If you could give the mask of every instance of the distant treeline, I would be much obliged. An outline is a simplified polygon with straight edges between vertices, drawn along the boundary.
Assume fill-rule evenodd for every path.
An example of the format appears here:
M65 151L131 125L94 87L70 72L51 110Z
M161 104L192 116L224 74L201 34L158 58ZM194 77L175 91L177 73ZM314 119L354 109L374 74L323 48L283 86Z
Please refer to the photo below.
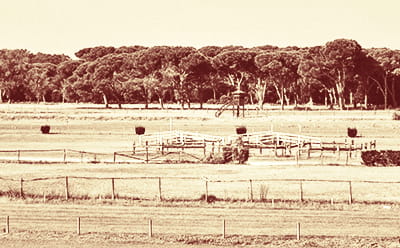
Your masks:
M219 47L215 46L207 46L202 48L161 46L149 47L136 46L115 48L103 46L83 49L75 53L77 60L64 55L33 54L26 50L0 50L0 101L18 102L22 101L40 102L86 102L110 104L141 103L147 107L149 103L158 102L162 108L164 103L179 103L183 107L192 103L222 103L229 101L231 93L238 89L246 92L246 101L250 104L258 104L261 109L264 103L280 103L282 110L285 105L292 105L310 103L325 104L342 109L349 104L354 107L381 106L382 108L397 107L400 100L400 51L383 48L364 49L354 40L338 39L321 46L303 48L295 47L281 48L269 45L251 48L236 46Z

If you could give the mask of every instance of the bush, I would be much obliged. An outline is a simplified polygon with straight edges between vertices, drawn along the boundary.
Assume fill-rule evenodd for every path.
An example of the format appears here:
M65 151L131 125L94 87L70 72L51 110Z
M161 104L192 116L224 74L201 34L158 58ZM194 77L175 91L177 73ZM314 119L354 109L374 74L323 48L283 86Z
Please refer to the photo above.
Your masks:
M248 129L244 126L239 126L237 127L236 128L236 132L238 135L242 134L246 134L247 130Z
M400 166L400 151L385 150L381 151L372 150L370 151L363 151L361 155L363 162L366 166L385 166L383 167L392 166Z
M233 154L232 147L228 146L224 146L223 148L222 146L222 155L224 163L228 163L232 161L233 159Z
M400 113L394 112L393 114L393 118L391 119L396 120L400 120Z
M357 129L355 128L348 128L347 131L349 137L353 138L357 136Z
M136 134L139 135L143 135L145 132L145 127L140 126L136 126L135 129Z
M43 125L43 127L42 125L40 129L42 133L43 134L49 134L50 130L50 126L48 125Z

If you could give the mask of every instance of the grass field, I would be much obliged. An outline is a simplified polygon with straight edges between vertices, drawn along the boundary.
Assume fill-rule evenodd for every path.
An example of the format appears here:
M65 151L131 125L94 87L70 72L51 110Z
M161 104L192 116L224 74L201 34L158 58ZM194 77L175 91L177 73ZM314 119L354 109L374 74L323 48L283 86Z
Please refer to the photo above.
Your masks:
M338 164L336 156L325 159L323 167L318 159L300 160L301 166L297 167L293 159L284 160L259 156L251 158L248 165L166 164L96 164L90 163L56 164L28 164L0 163L1 178L14 180L0 180L0 188L4 191L19 192L19 178L29 181L24 183L24 191L40 196L64 195L65 176L71 177L69 184L71 196L85 196L98 200L75 203L84 204L93 204L140 205L146 212L146 206L153 205L182 207L223 208L239 207L249 214L254 208L271 209L271 204L242 202L234 203L235 199L248 200L250 192L248 179L256 180L252 184L254 197L258 200L262 188L267 189L267 200L276 199L299 200L299 182L284 182L256 181L263 179L310 179L360 181L399 181L400 168L370 168L362 165L359 155L350 161L351 166L334 166L326 164ZM178 130L223 136L234 135L236 125L245 125L249 132L270 130L318 137L327 142L348 140L347 127L354 127L358 128L359 137L355 138L356 144L376 140L378 149L397 149L400 138L400 122L392 120L393 111L329 111L322 109L311 111L278 110L258 111L254 110L246 112L247 118L234 119L229 111L218 118L214 117L215 110L142 110L135 106L130 106L126 109L104 109L96 105L66 104L62 105L0 104L0 150L49 149L69 149L108 153L131 150L133 142L139 140L134 131L135 125L146 126L146 133L173 130ZM303 182L304 199L316 201L326 201L328 206L310 203L297 204L276 202L275 209L307 209L314 215L318 209L358 211L360 209L375 216L375 210L387 206L391 213L399 208L399 196L400 184L376 184L356 182L352 184L353 196L356 203L352 206L347 206L348 192L348 183L312 182ZM205 178L211 181L208 185L209 194L228 201L215 203L211 206L205 203L158 203L158 179L122 179L130 177L162 177L162 194L165 199L198 199L205 190ZM142 199L138 201L118 200L114 203L100 200L110 196L111 183L109 178L120 178L115 181L115 188L117 195L124 199ZM40 125L51 125L51 135L40 134ZM29 182L30 178L63 177L58 179ZM370 206L362 203L366 202L385 202L384 205ZM108 178L92 180L77 179L72 177L85 177ZM394 236L387 230L383 230L379 236ZM200 179L182 180L177 177L191 177ZM13 204L8 200L4 200L3 205L8 206ZM328 202L332 199L336 205L332 207ZM309 247L309 244L300 244L299 247ZM49 203L49 209L57 206ZM368 225L364 225L363 230L368 229ZM282 247L288 244L283 242Z

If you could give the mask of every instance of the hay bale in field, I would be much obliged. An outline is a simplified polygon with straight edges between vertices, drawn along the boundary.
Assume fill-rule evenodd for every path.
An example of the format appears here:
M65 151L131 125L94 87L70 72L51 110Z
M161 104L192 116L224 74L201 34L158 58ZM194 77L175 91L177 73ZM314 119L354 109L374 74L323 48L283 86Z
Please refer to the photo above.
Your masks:
M348 128L347 131L349 137L353 138L357 136L357 128Z
M239 135L248 133L247 132L247 128L244 126L240 126L236 127L236 133Z
M145 127L141 126L136 126L135 129L135 133L138 135L143 135L145 132Z
M43 125L43 127L42 125L40 129L42 133L43 134L49 134L50 130L50 126L48 125Z

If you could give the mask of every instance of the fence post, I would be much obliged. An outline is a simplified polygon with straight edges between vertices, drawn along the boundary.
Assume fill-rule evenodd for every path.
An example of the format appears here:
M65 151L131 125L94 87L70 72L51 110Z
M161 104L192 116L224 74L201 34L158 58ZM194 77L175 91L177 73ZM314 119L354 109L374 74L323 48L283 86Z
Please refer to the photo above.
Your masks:
M149 223L147 224L149 224L148 229L149 227L148 234L150 238L153 236L153 226L152 219L149 219Z
M320 160L322 166L324 162L323 159L323 149L321 146L321 151L320 158L321 162Z
M66 162L66 149L63 149L63 162Z
M208 182L206 179L205 184L205 201L208 202Z
M21 198L24 198L23 183L24 182L23 178L20 178L20 194Z
M17 161L19 164L20 160L20 153L21 153L19 149L17 152Z
M222 228L222 238L225 239L226 237L226 222L224 218L223 220L223 221L222 225L223 223Z
M295 155L296 165L297 167L301 167L299 165L299 151L301 150L298 150Z
M112 193L111 198L112 196L112 200L115 200L115 187L114 178L112 178L111 181L111 185Z
M116 152L114 152L113 155L113 163L116 163Z
M352 191L352 183L353 182L349 181L349 204L352 204L353 200Z
M150 162L149 161L149 155L148 146L148 142L147 140L145 144L146 156L146 163Z
M253 202L253 189L252 180L251 179L249 180L250 186L250 201Z
M158 180L159 195L159 200L162 201L163 199L162 198L162 194L161 181L161 177L159 177Z
M69 185L68 176L66 176L65 179L65 195L67 201L69 198Z
M77 229L76 230L78 236L79 234L80 236L81 232L80 228L81 230L80 217L77 217L77 226L76 227Z
M300 230L301 232L300 227L300 222L297 222L296 228L297 226L296 230L297 228L296 235L297 240L300 240L300 234L301 236Z
M5 233L8 234L10 230L9 227L9 216L6 216L6 226Z
M300 202L303 202L304 198L303 197L303 185L302 181L300 181L300 185L299 198Z

